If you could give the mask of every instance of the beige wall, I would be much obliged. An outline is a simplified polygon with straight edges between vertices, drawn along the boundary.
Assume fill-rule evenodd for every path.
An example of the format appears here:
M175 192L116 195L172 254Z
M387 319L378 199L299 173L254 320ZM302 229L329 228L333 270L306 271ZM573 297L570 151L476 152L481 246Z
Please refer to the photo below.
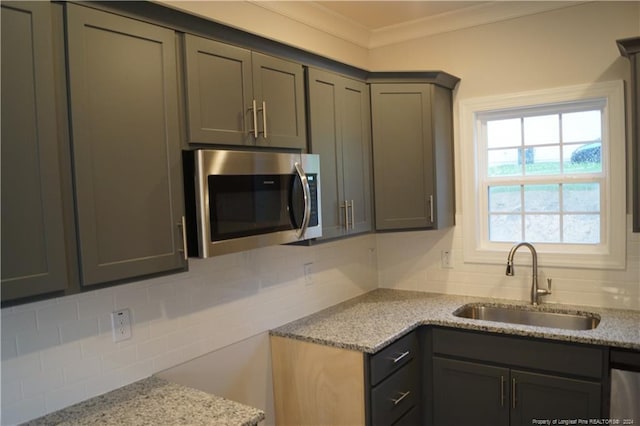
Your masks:
M629 79L630 67L627 59L621 57L615 43L616 39L640 35L640 2L594 2L510 20L442 34L372 50L370 56L370 67L375 70L398 69L402 70L441 69L460 77L461 81L454 95L454 116L456 176L456 187L460 189L460 150L470 142L460 140L458 108L462 100L479 97L603 81ZM384 287L527 300L531 276L527 268L520 268L516 277L504 277L504 265L483 265L463 263L462 244L465 235L461 225L465 212L459 189L456 195L457 210L456 228L444 231L377 235L379 262L379 286ZM627 234L627 266L625 270L586 270L567 268L541 268L542 283L546 277L553 278L554 294L544 300L551 302L634 309L640 309L640 234L632 234L629 227ZM440 254L442 250L454 250L454 269L440 269Z
M289 18L266 7L268 3L262 6L260 2L236 1L197 1L175 0L157 0L158 3L218 22L292 46L361 68L367 68L368 50L354 43L346 40L353 37L337 37L321 30L332 27L335 23L320 14L317 20L312 20L307 23ZM285 6L289 8L303 7L304 3L296 6L295 2ZM360 34L352 34L356 39ZM269 6L272 8L277 6L277 4Z
M467 98L615 79L628 76L628 63L619 53L615 43L616 39L640 35L639 17L640 11L640 2L593 2L538 14L446 33L385 47L374 49L370 52L369 62L371 70L405 70L438 69L454 74L462 79L457 95L458 100Z

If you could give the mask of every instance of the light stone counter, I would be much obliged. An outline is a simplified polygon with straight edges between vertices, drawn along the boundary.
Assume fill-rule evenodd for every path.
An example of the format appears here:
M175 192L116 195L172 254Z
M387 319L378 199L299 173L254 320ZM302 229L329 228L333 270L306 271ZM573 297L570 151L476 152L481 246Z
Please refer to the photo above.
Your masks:
M180 385L153 376L31 421L24 424L29 426L42 425L70 425L78 426L111 425L116 426L133 425L195 425L245 426L256 425L266 417L263 411L195 389Z
M370 353L374 353L420 325L436 325L506 334L516 335L640 350L640 311L621 310L552 304L542 304L536 310L583 312L593 313L600 317L600 323L595 329L579 331L466 319L454 316L453 312L467 303L479 303L495 305L518 305L528 309L535 309L525 302L461 296L434 294L421 292L385 289L377 289L314 314L292 322L271 331L269 334Z

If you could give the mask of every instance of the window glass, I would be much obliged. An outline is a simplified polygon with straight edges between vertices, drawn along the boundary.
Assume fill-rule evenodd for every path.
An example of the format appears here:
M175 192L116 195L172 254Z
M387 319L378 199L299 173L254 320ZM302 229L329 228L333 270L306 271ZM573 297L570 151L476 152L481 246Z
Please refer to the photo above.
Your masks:
M560 136L559 129L559 115L555 114L553 115L537 116L524 118L524 145L535 145L558 144Z
M567 106L563 105L558 113L549 114L546 107L544 113L536 114L524 108L520 117L513 111L509 111L510 118L501 118L499 112L484 121L487 130L485 144L487 163L484 168L487 172L488 216L489 240L493 242L526 240L532 242L586 244L600 243L601 239L600 224L601 203L600 176L602 171L601 152L602 147L601 120L602 114L600 110L582 110L580 105L575 106L578 111L567 111ZM497 182L509 176L513 184L505 185ZM574 183L578 176L580 183Z

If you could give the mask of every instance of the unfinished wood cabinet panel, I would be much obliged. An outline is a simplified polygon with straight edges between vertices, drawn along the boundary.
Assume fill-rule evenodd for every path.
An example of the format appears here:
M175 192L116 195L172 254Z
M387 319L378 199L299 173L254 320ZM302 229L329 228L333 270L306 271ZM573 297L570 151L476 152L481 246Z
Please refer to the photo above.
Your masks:
M292 425L365 425L365 404L364 355L360 352L327 346L275 336L271 336L271 344L276 422L279 426Z

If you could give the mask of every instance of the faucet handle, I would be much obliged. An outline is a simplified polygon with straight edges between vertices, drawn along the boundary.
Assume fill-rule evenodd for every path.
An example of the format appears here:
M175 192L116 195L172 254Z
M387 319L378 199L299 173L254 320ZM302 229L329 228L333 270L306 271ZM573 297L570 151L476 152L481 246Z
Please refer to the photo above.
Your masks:
M552 279L551 278L547 278L547 294L551 294L552 283Z

